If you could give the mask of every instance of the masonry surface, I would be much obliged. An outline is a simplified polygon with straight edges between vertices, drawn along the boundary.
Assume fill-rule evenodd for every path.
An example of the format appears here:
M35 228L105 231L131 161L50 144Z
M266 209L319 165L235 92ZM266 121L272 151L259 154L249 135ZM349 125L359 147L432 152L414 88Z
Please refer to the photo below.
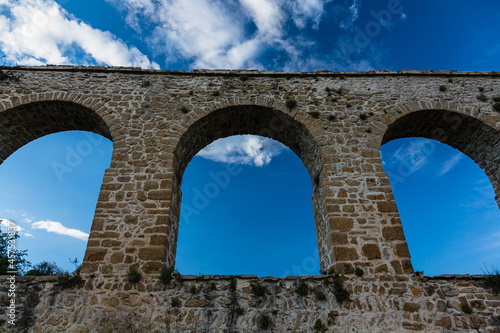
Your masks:
M317 319L321 319L327 331L431 331L464 330L470 321L480 320L482 330L494 332L494 317L500 315L500 297L485 289L482 277L443 277L431 280L414 276L407 244L387 174L383 172L379 146L391 140L407 137L424 137L440 141L462 151L482 167L495 189L496 200L500 205L500 113L494 109L491 100L500 94L500 72L377 71L362 73L336 73L325 71L310 73L292 73L249 71L155 71L132 68L72 67L2 68L0 78L0 163L22 146L44 135L69 130L83 130L97 133L114 141L112 161L104 176L81 272L83 282L76 288L62 290L54 281L23 279L25 328L39 332L62 330L87 332L104 330L105 319L113 317L117 324L107 331L141 330L177 332L204 331L250 332L259 331L259 318L269 314L272 331L311 331ZM310 174L314 192L312 198L321 267L344 275L353 300L343 304L337 302L331 288L320 283L325 277L303 277L314 291L324 288L327 301L318 301L313 293L300 299L293 291L298 278L261 279L268 289L266 295L254 299L247 284L256 277L239 277L237 291L228 287L229 277L215 276L197 283L202 292L189 293L190 287L177 281L165 287L157 280L162 267L174 267L181 197L180 188L185 167L196 153L214 140L236 134L255 134L278 140L293 150L302 160ZM127 273L132 267L143 273L143 281L133 285L127 282ZM474 315L467 315L460 311L463 302L473 305ZM361 267L366 274L360 279L353 275L354 267ZM236 307L247 308L241 316L234 314ZM172 298L180 300L180 306L172 306ZM481 87L487 100L478 99ZM0 292L2 303L8 302L4 293Z

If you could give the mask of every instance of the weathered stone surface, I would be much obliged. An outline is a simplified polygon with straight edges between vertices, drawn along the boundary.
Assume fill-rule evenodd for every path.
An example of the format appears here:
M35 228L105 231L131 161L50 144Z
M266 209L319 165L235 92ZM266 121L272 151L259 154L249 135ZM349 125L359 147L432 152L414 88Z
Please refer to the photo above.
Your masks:
M112 140L114 149L111 163L104 176L81 272L85 282L81 289L62 290L50 280L26 285L26 292L35 292L41 297L18 303L27 308L22 314L41 331L112 331L150 331L152 326L158 331L257 331L256 318L269 311L274 325L285 331L311 331L315 319L332 322L331 331L367 331L392 332L407 330L438 332L444 329L461 330L453 316L460 313L460 301L467 300L479 315L498 314L500 301L480 287L481 276L454 275L414 280L410 256L387 174L383 172L379 146L397 138L425 137L445 143L467 154L481 166L490 180L500 205L499 137L500 115L488 104L477 100L477 86L488 87L489 98L500 94L500 72L473 73L420 71L351 73L320 72L307 74L258 71L200 71L188 72L156 71L127 68L52 67L7 69L22 78L19 84L5 78L0 86L0 163L23 145L44 135L69 130L91 131ZM313 187L312 201L322 270L332 267L347 274L347 285L353 297L348 309L338 304L330 290L324 290L328 300L321 304L314 298L299 299L292 287L297 278L286 279L285 286L268 285L269 295L257 301L240 291L249 288L240 284L235 298L229 291L229 280L217 279L216 291L205 284L196 296L190 295L180 283L167 290L157 279L162 267L174 267L181 198L181 179L188 162L201 149L216 139L237 134L263 135L279 141L295 151L309 172ZM127 282L127 273L132 267L143 273L143 281L135 285ZM362 267L365 273L362 279L350 279L355 266ZM450 78L454 79L445 93L436 88ZM233 313L238 305L246 309L240 318ZM291 110L285 106L290 98L298 104ZM130 294L129 298L116 297L119 292ZM306 279L319 290L323 285ZM195 299L204 306L189 306ZM173 299L180 299L179 307L172 304ZM236 170L228 168L228 175L234 175ZM248 80L242 81L239 75L248 75ZM213 96L212 91L220 91L220 97ZM367 119L361 119L361 114L371 114ZM312 118L311 111L320 115ZM189 112L181 112L183 105Z

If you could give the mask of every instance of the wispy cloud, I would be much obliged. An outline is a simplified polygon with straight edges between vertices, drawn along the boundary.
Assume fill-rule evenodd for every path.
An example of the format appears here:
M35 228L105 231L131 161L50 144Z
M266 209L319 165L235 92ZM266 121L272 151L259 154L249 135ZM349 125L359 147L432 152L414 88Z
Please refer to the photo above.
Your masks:
M449 172L451 169L457 165L464 155L461 153L457 153L457 154L447 161L446 161L441 169L438 174L440 176L442 176Z
M7 219L0 219L0 224L7 228L11 228L16 231L14 232L19 232L25 229L21 227L12 221Z
M345 15L343 20L340 23L340 27L345 30L350 29L353 27L354 22L358 19L359 15L360 6L361 6L360 2L357 0L353 0L353 1L352 5L348 8L347 15Z
M287 150L287 147L273 140L261 137L250 135L244 135L218 140L206 147L197 154L199 156L217 162L241 164L252 165L260 167L268 164L271 162L272 158L280 154L283 150Z
M69 14L53 0L2 0L0 4L0 46L8 61L19 64L26 65L59 64L100 64L118 66L134 66L146 68L159 68L159 65L151 61L135 47L130 47L110 33L96 29Z
M49 221L39 221L33 223L32 226L33 229L41 229L46 231L79 239L84 241L88 241L87 240L89 236L88 234L76 229L71 229L66 227L59 222Z
M384 166L393 167L398 167L405 172L412 173L424 167L428 162L428 157L434 150L435 143L430 140L424 139L417 139L407 143L403 144L390 156L384 156Z

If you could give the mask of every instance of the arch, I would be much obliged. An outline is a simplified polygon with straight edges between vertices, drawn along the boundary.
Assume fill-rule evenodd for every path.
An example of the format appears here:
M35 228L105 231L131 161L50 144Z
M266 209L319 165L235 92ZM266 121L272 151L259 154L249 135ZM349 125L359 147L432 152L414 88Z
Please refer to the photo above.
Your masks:
M483 169L490 180L495 190L496 195L495 199L500 207L500 134L499 130L472 116L456 111L437 109L431 109L429 110L420 110L411 112L400 117L389 125L382 138L381 145L395 139L414 137L422 137L435 140L448 145L462 152L473 160Z
M180 136L173 152L173 163L172 198L170 206L170 216L171 228L169 234L167 254L167 265L173 266L175 261L177 237L180 214L181 194L180 190L183 174L189 162L199 151L212 142L218 139L235 135L252 134L270 138L280 142L292 149L303 162L311 177L313 188L312 200L320 260L323 268L332 265L330 249L327 249L328 227L323 194L320 185L321 173L323 166L323 159L321 151L316 139L308 128L294 117L282 111L269 107L258 105L247 105L227 106L216 110L194 121L189 125L185 125L186 130Z
M52 100L27 103L0 112L0 164L15 151L24 145L36 139L46 135L63 131L76 130L89 131L103 136L113 141L110 129L104 120L94 110L76 103L67 101L58 101Z

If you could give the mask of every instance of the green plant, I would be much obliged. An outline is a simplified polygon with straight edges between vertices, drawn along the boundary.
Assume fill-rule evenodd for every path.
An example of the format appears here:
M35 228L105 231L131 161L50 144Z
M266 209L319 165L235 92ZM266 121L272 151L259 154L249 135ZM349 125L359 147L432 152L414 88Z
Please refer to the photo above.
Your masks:
M189 292L192 294L196 294L198 291L197 287L193 285L193 286L190 287Z
M303 282L301 282L297 288L296 287L295 292L299 295L304 297L308 295L309 291L307 283Z
M342 278L338 275L334 275L334 281L333 279L334 289L334 294L338 302L341 304L346 301L350 301L350 294L348 290L344 286Z
M246 74L240 74L240 75L239 77L241 81L245 81L249 79L249 76Z
M259 327L262 329L268 329L271 325L272 322L270 316L266 315L267 314L262 314L259 318Z
M477 99L483 102L485 102L489 99L488 98L485 94L484 96L484 93L479 94L481 95L477 95Z
M325 92L329 93L331 91L329 87L326 87L325 90Z
M339 78L342 80L346 79L345 78L344 74L343 76L342 74Z
M320 319L317 319L314 324L313 329L317 331L324 331L326 328Z
M347 102L346 105L346 107L352 107L352 104L349 102Z
M61 275L68 275L68 272L57 266L58 265L54 262L43 261L39 263L35 265L34 265L32 269L28 271L25 275L28 276L40 276Z
M487 268L485 273L483 270L484 276L485 274L484 283L487 288L491 288L494 294L494 295L498 295L500 292L500 274L499 270L493 267L492 266L492 270L490 272Z
M334 115L329 115L328 118L328 120L333 121L335 121L336 120L336 116Z
M332 267L328 270L327 274L330 275L334 275L335 273L334 268Z
M440 91L443 92L447 90L447 87L444 85L440 85L439 88Z
M484 92L484 87L478 87L479 92Z
M366 132L369 133L373 132L372 131L371 128L367 128Z
M500 102L500 96L495 96L497 97L493 97L492 100L494 102Z
M500 102L496 102L492 104L493 109L500 112Z
M367 119L367 115L363 113L362 112L359 116L360 119L362 120L366 120Z
M210 87L212 87L214 85L211 81L208 85Z
M220 92L218 91L213 91L211 95L215 97L216 97L220 96Z
M194 93L192 89L190 92L189 90L189 94L191 97Z
M23 257L27 256L27 250L15 250L9 249L9 240L15 240L20 237L17 233L11 234L2 232L0 235L0 275L7 275L7 271L17 271L18 276L23 273L25 269L29 268L32 264Z
M78 286L82 281L82 279L78 272L77 274L73 275L67 274L64 275L59 278L59 282L61 285L63 289L71 288L75 286Z
M321 114L317 111L312 111L307 113L313 117L313 118L318 119L320 115Z
M262 285L259 283L251 283L250 286L254 295L259 296L264 296L266 292L266 287Z
M450 83L454 82L453 81L453 79L449 78L448 81Z
M196 280L201 281L204 279L204 274L202 274L201 272L197 275Z
M171 306L174 307L179 307L181 306L181 302L178 298L175 298L171 299Z
M215 282L211 282L210 287L211 290L213 291L217 289L216 286Z
M469 314L469 315L473 313L473 310L471 306L466 302L462 302L461 305L461 309L464 313Z
M229 289L234 292L235 290L236 292L237 286L237 282L236 278L232 278L230 281L230 284Z
M150 86L151 86L151 82L148 80L146 79L141 82L141 87L146 88Z
M325 294L321 291L317 291L316 294L317 299L320 301L325 301L326 299L326 298Z
M285 104L288 109L290 110L294 109L297 105L297 102L293 99L287 99Z
M354 271L356 276L358 277L362 277L364 274L364 272L362 268L360 267L355 267L355 271Z
M186 106L182 106L180 109L181 112L185 114L186 114L190 111L189 110Z
M236 315L238 315L239 316L244 314L244 309L239 306L237 307L236 307L235 311Z
M174 268L172 267L169 268L165 267L162 270L160 275L159 278L163 285L167 285L171 282L173 278L172 273L174 272Z
M141 281L142 277L142 275L136 268L132 268L128 271L127 276L128 283L129 282L135 284Z

